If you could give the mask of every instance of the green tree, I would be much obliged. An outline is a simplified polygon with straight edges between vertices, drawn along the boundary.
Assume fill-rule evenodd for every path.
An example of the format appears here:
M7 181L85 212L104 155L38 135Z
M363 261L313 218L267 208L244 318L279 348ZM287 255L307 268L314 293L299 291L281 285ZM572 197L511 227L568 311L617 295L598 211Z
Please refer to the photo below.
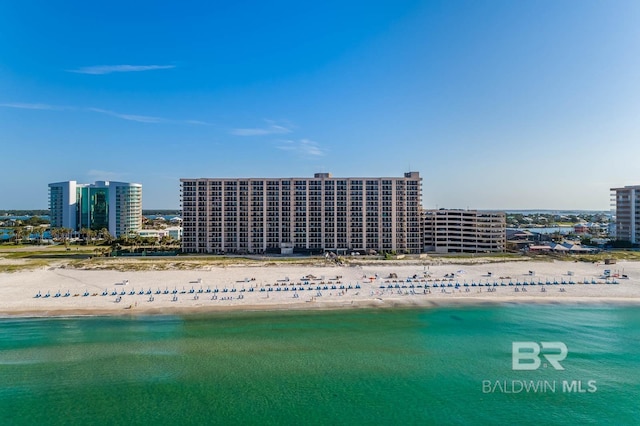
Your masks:
M98 231L96 230L90 229L88 236L88 241L90 242L94 241L97 237L98 235Z
M165 235L161 238L160 243L160 245L166 246L174 244L174 240L171 236L167 235Z
M618 248L629 249L633 247L633 245L630 241L626 240L615 240L610 242L610 246L613 248Z
M38 226L34 228L34 232L37 236L37 240L38 244L42 244L43 238L45 231L45 230L42 226Z
M38 216L32 216L27 219L23 222L27 225L33 226L35 227L44 224L48 224L51 222Z
M79 232L80 234L80 236L83 240L85 245L87 244L91 230L88 228L81 228Z
M70 228L62 227L63 228L59 228L60 232L60 236L63 241L65 245L65 247L68 247L71 236L73 232L74 231Z
M24 227L21 226L13 227L14 239L16 245L19 244L23 237L25 232Z
M107 228L102 228L98 233L99 237L103 239L104 240L106 244L110 245L112 244L114 239Z

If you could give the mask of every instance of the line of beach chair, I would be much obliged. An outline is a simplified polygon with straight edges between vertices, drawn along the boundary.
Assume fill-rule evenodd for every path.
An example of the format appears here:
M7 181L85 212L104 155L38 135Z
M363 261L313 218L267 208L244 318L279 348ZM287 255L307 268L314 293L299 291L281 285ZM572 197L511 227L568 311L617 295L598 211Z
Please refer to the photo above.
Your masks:
M154 292L151 288L138 290L132 289L128 291L122 290L110 290L106 289L100 293L90 293L86 290L82 293L72 295L85 297L92 296L115 296L120 297L128 295L131 296L146 296L159 295L163 294L176 296L180 294L195 294L193 295L208 293L233 293L254 292L258 291L262 292L301 291L340 290L357 289L361 288L360 284L350 285L338 285L336 280L336 284L329 285L303 286L304 285L284 286L270 285L258 287L253 287L237 289L235 287L218 289L217 287L213 289L209 287L205 289L201 288L197 290L193 288L188 290L184 289L180 290L176 288L169 290L168 287L163 290L157 288ZM66 297L71 296L70 290L63 294L59 291L52 296L50 291L44 294L39 291L33 298Z
M240 289L232 288L194 288L178 290L176 286L172 291L167 287L162 291L159 287L155 290L142 288L138 290L132 289L128 291L115 289L110 291L106 289L100 293L90 293L87 289L82 293L73 294L73 297L110 296L160 295L197 294L211 293L272 292L339 290L361 289L360 283L345 285L336 279L331 279L331 284L322 283L312 284L307 282L297 284L286 281L282 283L270 284ZM510 280L506 283L504 280L488 282L474 281L470 283L457 281L454 283L452 279L428 279L385 280L383 284L378 287L382 289L414 289L447 288L459 289L461 287L510 287L533 286L572 285L578 284L587 285L605 284L610 285L616 285L620 282L615 277L599 281L594 278L578 281L561 279L531 280L516 281ZM33 298L49 298L72 297L70 290L63 293L59 290L52 295L50 291L44 294L40 291Z
M405 289L422 288L426 289L431 288L451 288L458 289L461 287L507 287L536 286L568 285L583 284L619 284L619 281L615 280L598 281L594 279L577 282L573 280L560 280L554 279L553 281L549 280L544 281L540 280L536 281L512 281L506 282L502 281L484 282L478 282L472 281L470 284L465 282L461 284L459 282L453 283L447 280L439 281L435 281L431 283L419 284L402 284L398 283L392 284L380 285L379 289Z

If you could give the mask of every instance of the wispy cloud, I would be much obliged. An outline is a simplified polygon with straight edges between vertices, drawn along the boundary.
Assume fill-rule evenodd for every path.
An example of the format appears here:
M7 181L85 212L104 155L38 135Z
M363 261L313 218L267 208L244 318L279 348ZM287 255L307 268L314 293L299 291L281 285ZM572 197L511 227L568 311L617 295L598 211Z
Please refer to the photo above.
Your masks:
M301 156L309 157L313 157L324 156L325 152L320 146L317 142L307 139L301 139L299 140L284 140L280 141L280 145L277 146L278 149L295 153Z
M116 117L125 120L138 122L145 123L159 123L167 121L162 118L158 117L138 115L128 114L124 114L98 108L88 108L88 110L95 112L104 114Z
M230 134L238 136L257 136L277 134L284 134L291 133L291 129L290 126L279 124L269 120L266 121L268 125L266 127L258 128L238 128L230 130Z
M71 109L73 108L52 105L39 103L0 103L0 107L15 108L20 109L43 110L56 110Z
M180 122L193 125L198 125L209 126L214 125L211 123L199 120L183 120Z
M169 69L175 68L175 65L101 65L99 66L93 66L83 67L72 70L68 70L68 72L78 73L82 74L99 75L122 72L136 72L156 70Z
M204 121L188 119L189 120L176 120L159 117L131 114L126 114L99 108L88 108L87 110L116 117L125 120L143 123L160 123L181 124L185 124L201 126L209 126L213 124Z
M143 123L159 123L184 124L198 126L209 126L213 124L204 121L191 119L183 120L176 120L159 117L131 114L126 114L95 107L87 108L53 105L41 103L0 103L0 107L11 108L34 110L44 110L61 111L65 110L82 111L89 111L112 116L125 120Z
M86 172L86 176L94 180L103 180L107 181L112 180L124 180L128 174L118 172L93 169Z

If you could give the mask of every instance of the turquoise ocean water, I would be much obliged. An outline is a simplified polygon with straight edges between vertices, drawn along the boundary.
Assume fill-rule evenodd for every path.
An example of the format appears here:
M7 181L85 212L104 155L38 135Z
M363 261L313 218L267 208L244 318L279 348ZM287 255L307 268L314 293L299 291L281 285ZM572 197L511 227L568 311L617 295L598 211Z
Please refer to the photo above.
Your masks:
M0 425L62 424L69 425L108 424L399 424L640 424L640 307L503 305L487 307L442 308L418 310L361 310L318 312L274 312L116 318L0 319ZM512 370L512 341L563 342L569 351L560 371L542 360L539 370ZM524 382L547 384L541 388L518 391Z

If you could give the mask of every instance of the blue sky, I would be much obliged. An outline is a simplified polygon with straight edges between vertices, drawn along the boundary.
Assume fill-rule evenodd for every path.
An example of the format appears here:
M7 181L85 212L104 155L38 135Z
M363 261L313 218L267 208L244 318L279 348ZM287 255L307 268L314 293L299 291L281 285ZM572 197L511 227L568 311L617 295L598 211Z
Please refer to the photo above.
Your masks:
M423 176L423 203L426 208L531 209L608 209L610 187L640 184L640 3L636 1L334 1L138 2L34 1L0 2L0 209L47 208L47 182L117 180L143 183L143 208L178 208L180 177L256 177L311 176L316 172L330 172L335 176L399 176L412 169Z

